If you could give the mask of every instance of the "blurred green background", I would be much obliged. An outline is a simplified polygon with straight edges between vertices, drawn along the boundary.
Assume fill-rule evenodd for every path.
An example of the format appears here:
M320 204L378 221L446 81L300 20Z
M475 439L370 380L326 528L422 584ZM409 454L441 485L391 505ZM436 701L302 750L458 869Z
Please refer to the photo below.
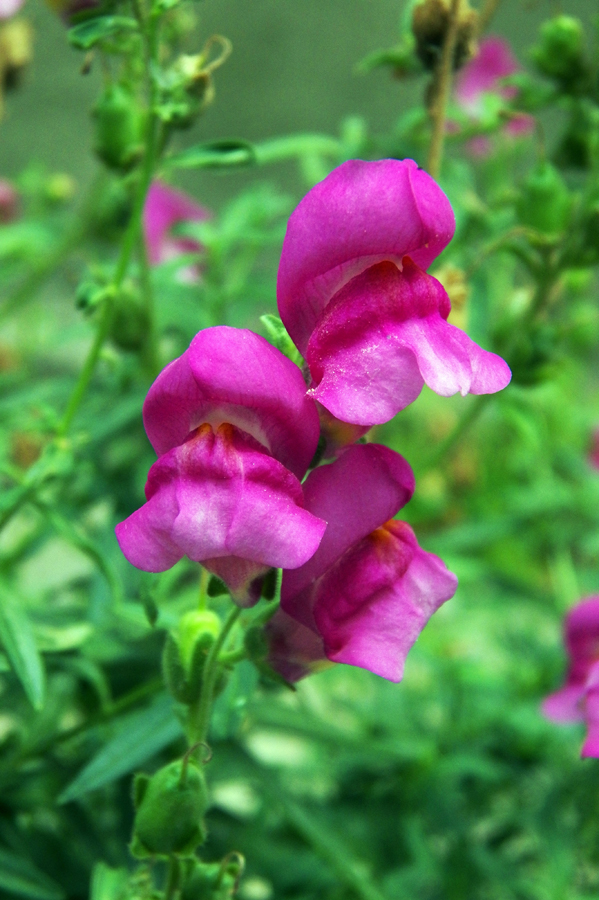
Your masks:
M349 115L363 116L375 132L385 131L399 114L420 101L416 82L394 80L386 69L366 75L356 74L355 65L370 52L397 42L400 18L405 4L394 0L219 0L205 0L196 4L202 23L196 52L211 33L225 34L233 43L233 55L216 74L216 100L197 125L183 136L185 143L224 137L254 140L305 130L337 133L342 120ZM65 29L58 17L40 2L29 0L24 11L36 26L35 59L19 90L9 95L6 118L0 126L0 174L13 177L29 159L43 162L51 169L69 172L80 182L87 182L95 168L90 152L91 132L89 111L98 92L101 76L97 63L87 77L80 74L83 55L67 47ZM502 0L490 30L508 37L521 61L525 62L525 48L533 43L540 23L565 5L547 0ZM181 183L210 205L218 207L224 199L232 197L248 179L274 177L271 168L268 173L186 174ZM599 5L595 0L571 0L564 11L581 17L590 27ZM285 184L293 175L293 166L280 168Z

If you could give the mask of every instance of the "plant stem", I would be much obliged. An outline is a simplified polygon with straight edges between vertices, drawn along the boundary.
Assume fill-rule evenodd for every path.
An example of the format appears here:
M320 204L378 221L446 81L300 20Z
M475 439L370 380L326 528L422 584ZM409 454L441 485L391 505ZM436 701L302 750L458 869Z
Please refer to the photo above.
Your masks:
M430 111L433 128L427 164L427 170L434 179L439 177L442 162L445 134L446 112L452 84L453 61L458 32L459 16L461 0L451 0L451 5L447 30L443 44L439 64L436 70L433 86L434 92L434 100Z
M173 900L177 892L179 887L181 871L180 870L180 864L178 860L174 855L169 857L166 885L164 895L165 900Z
M109 333L112 318L114 298L118 293L127 272L141 229L141 222L146 196L156 164L159 122L155 110L155 88L151 69L157 54L157 22L151 14L148 18L140 16L140 24L144 38L146 69L146 76L149 85L148 110L148 118L145 150L141 167L130 220L123 239L113 278L104 302L95 337L64 414L57 430L59 436L66 434L89 386L103 345ZM154 338L151 334L147 345L152 346Z
M228 636L242 611L240 607L235 607L229 614L218 637L209 651L204 668L201 691L197 702L190 707L189 740L190 744L206 742L208 735L215 686L220 667L219 656Z

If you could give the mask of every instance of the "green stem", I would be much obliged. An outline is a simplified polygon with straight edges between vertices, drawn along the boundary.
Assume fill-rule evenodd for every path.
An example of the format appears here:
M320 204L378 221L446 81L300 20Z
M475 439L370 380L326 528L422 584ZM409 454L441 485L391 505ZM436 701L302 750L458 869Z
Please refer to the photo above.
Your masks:
M140 16L140 23L144 40L146 67L146 77L148 81L148 119L145 151L141 167L130 220L123 239L112 282L109 286L107 297L104 303L95 338L68 403L67 408L57 430L58 436L66 434L89 386L103 345L109 333L112 317L114 297L118 292L126 275L133 252L140 235L142 214L146 196L156 164L159 123L155 110L156 89L151 69L157 54L157 22L151 14L147 19ZM151 336L150 344L154 341Z
M451 90L454 53L458 34L459 16L461 0L451 0L448 25L442 48L439 64L435 74L433 88L435 97L431 109L431 116L433 128L427 163L427 169L432 178L438 178L440 173L446 129L446 112Z
M181 869L179 861L174 855L169 857L166 885L164 895L165 900L173 900L179 888L181 872Z
M191 706L190 711L189 738L190 745L207 741L215 687L220 667L219 656L228 636L242 611L240 607L235 607L229 614L218 637L209 651L204 668L201 691L197 703Z

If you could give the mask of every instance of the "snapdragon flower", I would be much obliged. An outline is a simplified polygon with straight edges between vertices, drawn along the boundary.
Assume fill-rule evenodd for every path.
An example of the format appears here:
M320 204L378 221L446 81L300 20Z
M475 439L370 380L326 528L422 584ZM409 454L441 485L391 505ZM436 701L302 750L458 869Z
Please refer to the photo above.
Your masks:
M454 236L455 220L449 201L431 177L410 160L388 160L369 162L354 160L342 164L307 194L290 217L279 266L277 290L280 317L307 363L312 381L309 394L339 420L362 426L384 423L416 399L425 383L443 397L459 393L492 393L506 386L512 374L503 359L478 347L464 332L447 322L451 302L441 284L424 271Z
M484 114L485 95L492 94L506 101L512 100L519 92L515 86L503 84L501 80L519 71L519 66L508 43L500 37L490 36L481 41L477 54L468 62L458 74L456 81L455 92L456 102L474 122L481 120ZM535 127L534 117L524 113L516 113L506 122L504 132L514 137L529 134ZM489 139L482 135L470 141L469 146L475 155L484 156L490 151Z
M171 234L173 227L179 223L204 221L210 218L210 212L184 193L165 184L158 180L154 180L149 188L143 211L143 228L149 262L154 266L187 253L202 251L202 245L196 240ZM190 273L187 271L186 278L190 281ZM194 279L198 279L195 271Z
M542 711L547 718L558 723L585 722L587 727L587 736L581 752L582 757L599 757L599 596L593 596L572 608L566 616L564 626L564 641L569 659L568 669L563 687L545 699L542 706Z
M117 526L116 533L122 552L133 565L145 571L160 572L170 568L185 555L199 562L226 582L237 602L245 606L259 599L260 578L272 567L294 568L306 562L318 547L327 523L305 509L300 480L314 455L320 433L316 405L307 397L300 369L261 337L247 330L220 326L202 331L194 339L186 352L163 370L150 389L143 407L144 426L159 457L148 473L146 504Z
M281 593L281 613L276 615L269 629L272 640L270 662L285 677L294 679L308 673L324 659L362 667L394 682L402 680L406 655L433 612L456 592L457 580L438 557L421 549L409 524L391 518L409 501L415 486L411 468L400 455L380 444L349 446L335 463L315 469L304 483L305 508L329 524L317 551L302 567L284 572Z

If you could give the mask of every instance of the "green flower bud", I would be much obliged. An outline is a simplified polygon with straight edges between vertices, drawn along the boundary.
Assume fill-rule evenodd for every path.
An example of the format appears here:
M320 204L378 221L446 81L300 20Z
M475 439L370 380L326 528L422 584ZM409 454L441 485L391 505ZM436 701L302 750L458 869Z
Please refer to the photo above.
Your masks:
M558 170L548 162L544 161L538 163L529 174L522 187L521 193L516 206L517 215L520 222L545 234L558 234L564 231L568 223L572 205L572 199L565 183Z
M143 154L144 115L132 93L121 85L110 85L105 90L94 107L92 114L95 120L94 149L98 156L111 168L127 171L139 162Z
M113 342L123 350L136 351L142 347L147 336L149 328L149 319L147 310L139 294L131 283L123 285L115 297L110 332L110 336Z
M135 798L137 805L131 849L134 855L141 857L150 855L191 854L205 841L206 831L203 817L209 805L207 790L203 773L193 760L186 758L183 762L176 761L165 766L149 779L135 779Z
M584 70L584 44L582 23L578 19L564 15L559 15L547 21L541 26L539 43L532 49L531 54L536 66L544 75L562 82L569 83L579 78Z
M219 617L213 612L209 610L195 610L187 613L181 618L178 629L178 642L182 664L189 673L192 666L195 648L199 641L208 648L218 636L222 626Z

